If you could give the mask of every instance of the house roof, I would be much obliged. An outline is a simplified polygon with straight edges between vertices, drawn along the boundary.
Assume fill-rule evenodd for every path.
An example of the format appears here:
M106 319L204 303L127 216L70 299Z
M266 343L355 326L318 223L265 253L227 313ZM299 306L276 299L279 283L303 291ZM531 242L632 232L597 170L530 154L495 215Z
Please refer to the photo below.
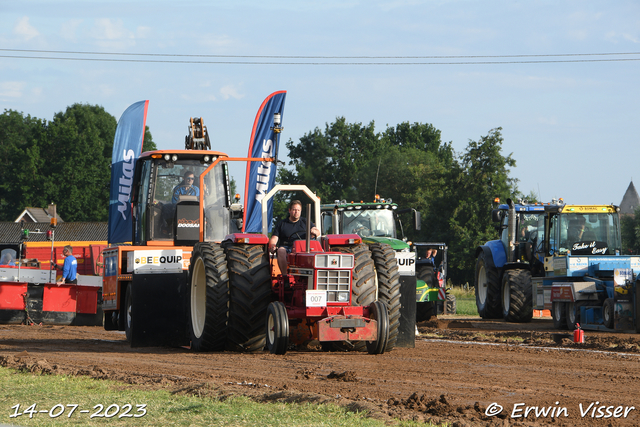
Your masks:
M620 204L620 214L633 214L636 208L640 207L640 197L638 194L632 181L631 181L626 191Z
M107 241L108 235L108 222L64 222L58 224L55 230L55 241ZM13 222L0 222L0 243L9 243L14 244L21 242L21 226L30 231L29 237L27 241L46 241L46 231L51 229L48 220L45 222L40 222L34 223L26 222L22 224ZM43 234L35 234L38 229Z
M18 217L15 221L17 224L23 220L26 222L39 223L48 223L52 216L48 213L47 209L42 208L30 207L26 207L25 209ZM57 222L59 223L63 222L59 215L56 214Z

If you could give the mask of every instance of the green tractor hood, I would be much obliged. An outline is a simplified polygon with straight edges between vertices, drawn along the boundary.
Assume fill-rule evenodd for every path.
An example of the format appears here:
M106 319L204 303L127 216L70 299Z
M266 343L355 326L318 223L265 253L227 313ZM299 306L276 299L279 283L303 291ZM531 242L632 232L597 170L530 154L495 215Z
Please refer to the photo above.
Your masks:
M409 244L408 244L402 240L388 237L363 237L363 242L368 244L373 243L384 243L390 245L394 251L399 251L410 248Z

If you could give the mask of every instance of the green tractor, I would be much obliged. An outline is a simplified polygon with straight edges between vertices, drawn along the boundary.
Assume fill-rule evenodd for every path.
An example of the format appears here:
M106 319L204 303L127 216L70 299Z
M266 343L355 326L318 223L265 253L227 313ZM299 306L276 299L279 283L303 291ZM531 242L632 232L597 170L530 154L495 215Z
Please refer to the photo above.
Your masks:
M381 199L377 195L374 202L349 202L336 200L333 204L321 204L322 234L358 234L370 248L376 265L397 263L397 271L388 277L377 274L379 294L389 288L395 295L396 289L400 289L400 296L403 312L395 314L390 311L390 321L398 319L401 338L415 335L415 321L429 320L423 314L437 312L438 293L436 289L427 292L425 283L437 288L437 280L431 280L439 274L432 261L420 256L415 251L431 244L412 244L407 241L399 214L412 212L413 226L415 230L420 230L420 213L413 208L399 209L397 204L390 199ZM435 244L440 250L440 259L444 259L443 269L446 275L446 244ZM393 268L384 270L393 272Z
M448 291L446 287L447 281L447 262L448 246L444 243L412 243L417 257L416 262L416 275L417 279L416 300L417 305L416 310L416 318L417 322L429 320L437 314L455 314L457 309L456 297Z

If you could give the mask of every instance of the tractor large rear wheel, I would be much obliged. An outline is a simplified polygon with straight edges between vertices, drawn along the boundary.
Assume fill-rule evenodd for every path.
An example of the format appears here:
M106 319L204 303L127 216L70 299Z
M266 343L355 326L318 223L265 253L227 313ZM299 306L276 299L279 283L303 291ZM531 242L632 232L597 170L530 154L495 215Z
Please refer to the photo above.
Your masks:
M503 316L504 320L510 322L522 323L531 322L533 315L533 302L531 273L527 270L509 270L504 272L502 283L502 298Z
M502 317L500 302L500 286L498 270L494 267L488 265L485 253L481 252L477 259L475 275L475 284L476 302L479 315L485 319L494 319Z
M385 350L390 352L395 346L398 338L402 305L400 299L401 295L400 288L400 276L394 251L389 244L374 243L369 245L374 263L378 284L378 301L382 302L387 307L389 322L389 335Z
M191 258L189 274L190 282L189 286L190 320L189 325L191 348L196 351L224 351L227 339L227 332L229 293L229 282L226 257L223 250L218 244L201 242L195 245Z
M255 352L262 351L265 347L267 308L273 298L269 260L265 247L261 245L230 244L225 246L229 273L229 329L227 347L231 350L249 352Z
M428 321L436 316L436 303L433 301L416 302L416 322ZM436 277L433 265L429 264L417 266L416 273L416 278L425 282L428 288L434 288L436 281Z
M331 247L334 251L352 254L354 255L354 267L352 281L352 305L365 307L371 305L376 299L376 280L373 260L368 246L364 244L351 246ZM366 347L364 341L344 342L334 342L334 350L343 351L355 350L364 351Z

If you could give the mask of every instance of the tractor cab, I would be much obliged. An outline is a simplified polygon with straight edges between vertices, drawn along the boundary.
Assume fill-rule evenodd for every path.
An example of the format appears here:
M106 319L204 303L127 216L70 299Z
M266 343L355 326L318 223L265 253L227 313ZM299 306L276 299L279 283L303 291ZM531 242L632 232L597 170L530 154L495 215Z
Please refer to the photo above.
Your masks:
M620 228L618 214L615 208L611 206L568 206L559 214L551 217L550 227L552 236L549 247L550 254L556 253L560 255L620 255L621 249Z
M217 152L196 150L164 150L144 153L138 161L136 184L133 197L134 213L134 245L147 245L151 242L173 243L177 246L192 246L199 241L221 241L232 231L234 212L231 201L227 164L224 160L227 154Z

